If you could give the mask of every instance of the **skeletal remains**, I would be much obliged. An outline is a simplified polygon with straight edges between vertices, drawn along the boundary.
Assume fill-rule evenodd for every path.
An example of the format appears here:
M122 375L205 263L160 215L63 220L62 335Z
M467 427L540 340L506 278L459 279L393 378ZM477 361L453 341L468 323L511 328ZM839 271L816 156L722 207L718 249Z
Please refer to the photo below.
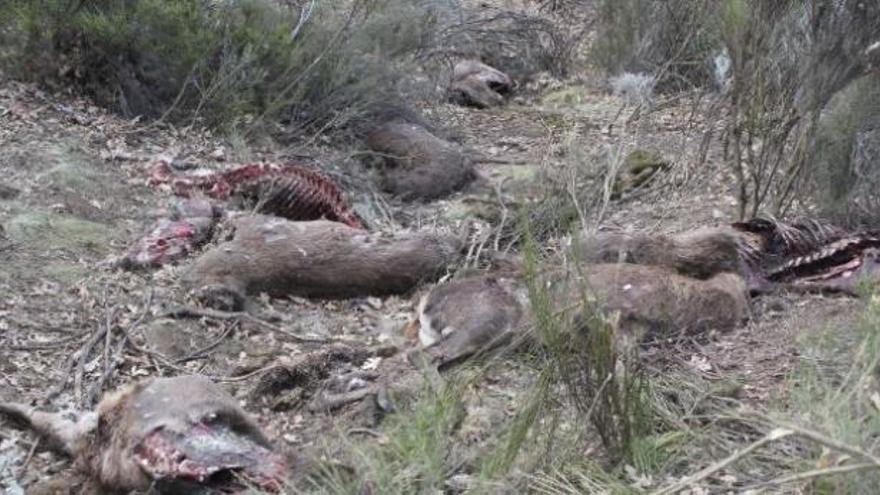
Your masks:
M0 412L20 421L44 436L56 449L74 458L78 466L90 475L103 493L123 493L153 489L160 493L240 493L252 486L275 492L280 491L288 473L285 459L274 451L257 426L230 396L206 378L198 376L180 376L173 378L153 378L127 387L104 398L95 409L72 421L60 414L41 412L22 404L0 403Z
M167 161L160 160L150 169L149 184L169 187L171 192L180 199L174 204L175 214L170 218L159 218L115 265L128 270L156 267L182 259L196 250L210 238L213 228L224 210L212 201L228 201L260 213L296 221L327 220L342 223L354 229L364 229L364 225L347 204L341 191L334 182L312 170L290 163L253 163L218 172L185 175L177 173ZM367 137L367 145L384 158L383 185L385 190L404 199L433 200L461 188L476 177L471 159L455 145L437 137L420 125L399 121L392 121L376 128Z
M748 296L780 287L855 293L860 277L878 278L880 266L876 259L880 238L870 232L852 233L813 222L786 224L766 219L755 219L725 228L700 230L680 235L602 233L578 239L572 266L542 266L540 282L571 331L582 331L584 294L589 294L606 314L616 314L620 333L630 342L679 334L732 329L748 317ZM279 490L289 469L237 403L206 378L184 376L175 378L158 378L135 384L105 398L94 411L74 420L17 404L0 404L0 412L23 421L48 438L58 449L69 454L109 493L155 488L161 493L226 493L240 490L249 483L268 490ZM331 221L294 222L259 215L238 218L234 239L202 256L187 277L192 286L232 295L231 302L240 305L248 293L262 291L330 297L406 292L459 257L460 241L449 236L421 234L386 238ZM411 355L442 370L506 344L525 341L534 322L521 269L509 267L493 274L456 278L430 289L418 305L416 324L421 349Z
M880 275L877 262L877 251L880 247L880 234L869 231L848 232L835 226L809 220L788 224L765 218L757 218L744 222L734 223L733 227L739 234L742 240L739 246L740 256L745 266L743 275L747 280L752 291L759 294L779 287L800 291L821 291L840 292L857 295L860 283L864 281L876 281Z
M245 164L229 170L203 175L176 175L166 161L160 161L153 168L150 179L151 184L168 184L175 195L188 198L200 194L215 199L225 200L236 197L240 200L250 200L259 212L293 220L315 220L323 218L344 223L354 228L364 228L345 202L341 191L331 180L307 168L293 164L261 163Z
M345 202L341 191L331 180L311 170L292 164L259 163L242 165L228 170L201 175L178 175L166 161L159 161L151 168L149 182L154 185L167 185L178 198L173 204L169 216L157 219L147 232L139 238L116 264L118 267L131 270L157 267L183 259L209 240L216 224L225 211L212 201L231 200L241 207L252 208L259 212L293 220L313 220L324 219L343 223L355 229L364 229L363 225Z

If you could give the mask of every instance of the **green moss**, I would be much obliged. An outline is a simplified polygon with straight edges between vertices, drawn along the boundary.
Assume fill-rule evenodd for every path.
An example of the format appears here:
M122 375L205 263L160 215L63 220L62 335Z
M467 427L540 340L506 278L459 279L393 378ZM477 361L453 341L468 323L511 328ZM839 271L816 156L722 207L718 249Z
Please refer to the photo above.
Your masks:
M669 162L663 158L661 154L655 151L642 149L637 149L628 154L625 159L624 165L624 169L633 174L638 174L648 169L663 169L669 167Z
M670 163L666 160L657 152L649 150L637 149L628 154L625 158L621 172L616 179L613 185L613 189L612 198L616 198L624 193L644 186L654 178L656 174L669 168Z
M571 86L559 90L553 91L544 96L543 103L549 105L575 105L585 103L588 97L588 92L584 87L578 86Z
M23 243L32 249L44 251L56 249L60 249L80 253L107 254L109 241L115 237L112 229L107 225L73 217L44 212L32 212L16 215L7 222L6 227L9 238L15 241Z
M87 277L92 270L88 267L77 263L60 261L53 261L47 265L42 269L42 273L49 278L59 283L66 288L72 286L77 282Z
M97 197L105 191L105 185L101 176L94 167L94 163L89 162L85 157L76 152L59 150L50 154L46 157L50 163L54 163L45 174L45 178L54 188L61 189L75 190L85 197Z

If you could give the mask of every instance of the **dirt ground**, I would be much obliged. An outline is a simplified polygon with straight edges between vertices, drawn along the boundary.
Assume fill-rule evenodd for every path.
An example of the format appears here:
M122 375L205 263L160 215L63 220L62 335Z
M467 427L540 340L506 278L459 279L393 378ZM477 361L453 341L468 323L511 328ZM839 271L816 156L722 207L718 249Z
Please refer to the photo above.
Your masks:
M134 273L117 270L111 264L168 204L170 192L147 184L147 169L156 159L167 158L197 168L223 169L244 160L282 161L293 152L274 146L243 149L209 133L121 120L83 99L44 93L31 86L6 81L0 91L0 399L32 403L54 410L80 410L91 407L105 391L144 377L194 372L210 375L236 396L276 443L300 456L320 447L326 433L370 424L373 411L356 403L328 412L313 409L315 396L340 384L368 386L395 374L406 375L404 353L413 343L402 334L421 290L411 296L334 301L257 298L254 310L266 322L314 342L297 342L263 324L246 319L172 318L162 316L173 307L195 304L178 281L192 257L178 265ZM631 110L599 83L587 76L545 85L499 109L473 110L444 104L432 109L431 118L458 132L464 146L496 161L479 163L481 181L450 198L413 208L387 199L377 204L371 192L343 178L357 164L341 161L342 153L320 148L306 149L304 162L341 179L359 213L374 218L380 229L457 228L473 217L475 205L498 203L497 190L507 200L536 194L533 182L570 162L572 148L591 158L616 149L651 148L675 164L676 175L693 166L705 122L691 120L688 100L671 100L635 126L624 123ZM674 348L674 360L713 380L731 380L742 384L743 399L757 403L780 399L785 377L798 359L796 342L807 334L851 317L863 303L847 298L780 295L754 302L751 322L736 331ZM704 167L686 187L672 186L645 196L613 203L600 221L602 225L662 231L677 231L732 221L735 213L733 182L720 165L719 151L712 149ZM44 448L30 434L0 422L0 485L28 488L71 472L69 462ZM474 421L466 434L474 444L505 417L513 415L517 396L534 377L512 364L486 380L472 405ZM294 372L316 354L321 362L309 364L313 374ZM478 221L476 232L493 228Z

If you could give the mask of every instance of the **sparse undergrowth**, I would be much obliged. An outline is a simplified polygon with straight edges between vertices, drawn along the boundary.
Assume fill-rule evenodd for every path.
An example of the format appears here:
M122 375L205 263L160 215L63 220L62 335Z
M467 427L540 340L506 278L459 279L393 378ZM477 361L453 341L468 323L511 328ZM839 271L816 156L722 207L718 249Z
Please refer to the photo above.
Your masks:
M876 448L880 402L877 368L880 357L880 300L873 296L856 325L832 328L799 344L800 365L792 371L782 392L772 403L746 405L735 377L699 373L680 363L639 362L616 346L614 318L599 313L587 287L579 288L579 307L561 312L553 292L536 272L539 241L551 243L595 213L600 219L614 191L630 145L610 146L606 157L588 156L573 132L564 149L568 167L544 185L547 200L530 209L530 231L514 233L526 255L531 305L538 321L533 331L543 346L505 361L491 361L449 375L445 384L424 386L414 404L404 405L373 429L352 429L343 424L316 461L321 469L289 489L295 493L615 493L672 492L689 484L709 492L747 492L872 493L880 491ZM65 89L69 81L129 113L138 92L147 94L154 116L185 124L202 122L233 129L235 137L284 125L322 129L355 129L390 94L397 95L400 72L413 59L448 56L431 52L436 18L425 15L424 5L447 5L439 0L425 3L393 0L371 3L295 2L304 8L291 10L264 0L213 3L214 10L200 10L202 2L14 1L0 7L1 37L30 40L0 48L6 70ZM469 50L494 52L499 63L524 73L539 69L565 73L551 56L567 53L566 38L552 39L551 26L519 15L460 23L446 32ZM103 252L114 233L107 226L32 205L6 220L0 235L27 246ZM840 198L866 189L849 164L863 121L849 109L867 109L858 98L823 116L828 146L817 155L828 172L846 174ZM707 47L673 35L671 47L682 50L683 63L666 66L671 81L680 76L702 82L711 74L693 65ZM82 191L97 187L96 178L74 162L47 168L45 180ZM466 423L491 408L502 418L472 437L462 433ZM82 326L98 327L109 302L82 307ZM254 335L231 327L219 338L238 337L234 353L250 351ZM173 58L157 48L151 33L183 43ZM501 52L550 37L549 42L515 60ZM487 29L475 44L467 30L499 25L521 27L510 34ZM484 381L508 386L493 392L505 399L489 403ZM41 320L26 329L55 346L56 337L40 334ZM85 266L68 277L79 280L90 273ZM153 64L157 55L169 64L157 72ZM485 398L489 405L477 412L468 408ZM383 302L382 313L396 311L395 303ZM76 29L36 29L47 23ZM205 328L196 327L196 340L204 340ZM118 60L105 57L108 52L127 54ZM61 20L77 3L83 9ZM272 421L291 415L272 412ZM526 378L511 386L511 375ZM760 127L765 115L751 122Z
M823 213L846 224L873 226L877 224L878 205L875 193L880 176L880 101L880 82L872 75L857 80L845 88L832 99L819 121L812 166L821 202Z
M37 2L13 0L0 7L0 18L5 21L0 35L5 45L0 55L3 68L10 77L35 81L56 88L79 88L100 103L130 116L161 117L185 124L203 122L211 126L252 131L256 125L282 123L318 128L325 126L344 127L369 113L377 103L394 103L399 73L392 60L420 47L418 38L430 19L420 5L395 0L304 3L300 10L272 0L249 0L230 2L204 2L200 0L149 0L135 3L124 0L44 0ZM405 29L378 28L400 22L404 16L410 17Z
M477 383L473 377L491 376L498 363L490 363L464 381L453 380L441 389L424 388L415 407L394 417L380 431L383 442L351 446L353 463L343 471L330 469L331 476L318 477L308 493L356 493L381 487L386 493L423 493L466 486L470 493L675 493L687 488L725 492L872 493L880 489L880 468L876 463L876 432L880 426L880 380L876 377L880 358L880 298L869 294L862 314L849 328L829 327L819 334L801 339L801 362L786 379L786 387L766 405L747 404L738 399L742 387L733 377L717 381L678 364L627 361L612 321L597 312L586 288L579 308L581 326L571 327L572 318L563 316L547 285L531 270L530 299L541 349L517 358L534 377L530 389L516 397L516 413L477 447L481 462L462 462L470 457L452 440L466 415L465 383ZM526 236L526 266L534 266L536 253Z
M6 77L37 82L51 89L80 91L128 117L165 120L184 125L202 124L234 133L258 134L306 129L325 134L344 129L360 136L378 121L394 117L422 121L410 103L424 98L434 101L440 96L430 84L424 84L423 67L431 66L428 76L438 83L450 64L431 65L430 61L454 62L462 57L477 55L522 79L541 70L561 74L568 70L578 38L568 35L542 17L496 12L486 17L454 0L343 0L287 3L274 0L210 1L199 0L87 0L11 0L0 5L0 68Z

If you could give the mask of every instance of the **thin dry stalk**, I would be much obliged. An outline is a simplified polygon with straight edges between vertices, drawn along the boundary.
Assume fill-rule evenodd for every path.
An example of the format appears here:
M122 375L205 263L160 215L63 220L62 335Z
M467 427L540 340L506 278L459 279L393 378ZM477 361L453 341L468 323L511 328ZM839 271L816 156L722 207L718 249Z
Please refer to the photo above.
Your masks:
M860 463L858 464L853 464L813 470L782 477L773 480L761 485L772 486L776 486L805 481L818 478L861 471L873 470L877 470L878 466L873 463Z
M310 337L303 337L295 334L285 329L272 324L254 316L246 312L229 312L207 309L203 309L186 306L179 306L168 310L159 316L169 318L208 318L220 320L239 320L251 322L274 333L281 335L294 342L306 344L323 344L332 342L341 343L347 343L342 339Z
M770 432L765 436L749 445L743 449L735 452L726 458L705 468L702 470L668 487L656 491L651 495L666 495L678 492L686 488L706 479L714 474L748 455L758 449L768 444L795 434L793 430L778 428Z

